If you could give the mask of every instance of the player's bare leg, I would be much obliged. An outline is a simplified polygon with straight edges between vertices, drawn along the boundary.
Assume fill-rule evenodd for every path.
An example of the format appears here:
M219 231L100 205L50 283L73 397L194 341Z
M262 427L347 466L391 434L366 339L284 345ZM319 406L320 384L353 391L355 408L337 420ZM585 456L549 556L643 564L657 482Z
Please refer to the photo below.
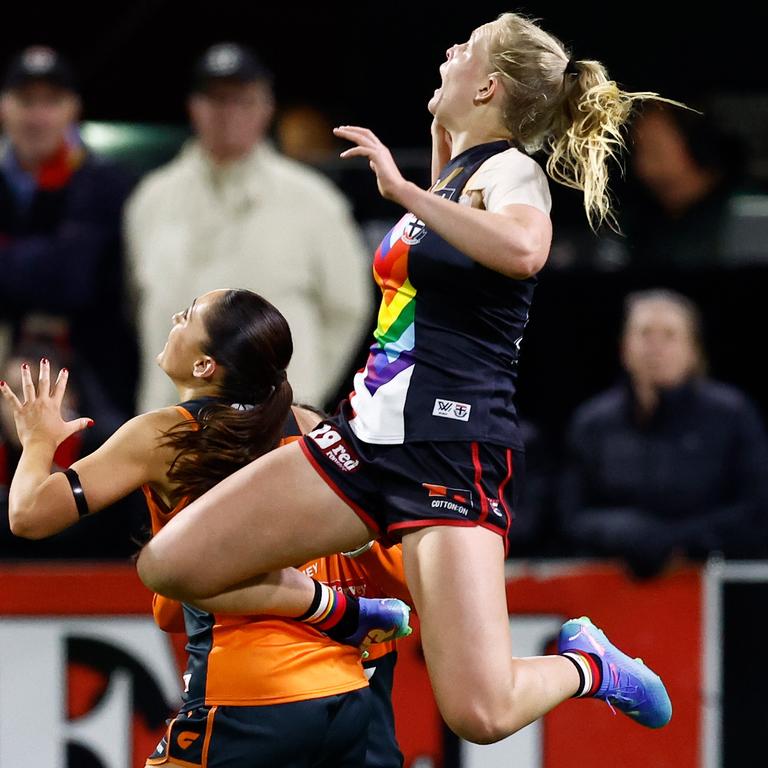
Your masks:
M271 452L231 475L193 502L163 528L143 549L138 560L138 571L145 584L158 593L181 600L192 601L217 595L245 582L252 582L261 575L302 564L315 558L355 549L375 537L375 533L334 493L308 462L296 442ZM264 578L264 605L271 604L274 577Z
M464 738L477 743L491 743L507 736L535 720L577 692L579 678L574 664L562 656L515 658L512 654L505 590L503 541L499 535L481 527L474 528L435 526L409 534L402 539L406 576L420 620L423 647L432 685L441 713L451 729Z

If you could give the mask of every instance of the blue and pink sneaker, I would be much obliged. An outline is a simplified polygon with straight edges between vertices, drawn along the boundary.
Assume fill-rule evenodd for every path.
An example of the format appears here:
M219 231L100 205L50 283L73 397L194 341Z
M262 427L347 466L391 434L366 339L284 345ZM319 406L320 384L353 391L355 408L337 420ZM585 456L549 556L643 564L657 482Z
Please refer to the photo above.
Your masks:
M359 598L359 623L357 631L352 635L344 639L344 644L366 647L371 644L385 642L409 636L412 632L409 622L411 608L401 600L394 598Z
M662 680L640 660L629 657L613 645L602 631L595 626L587 616L576 619L572 619L563 624L558 637L558 653L579 653L587 656L600 666L602 681L597 689L587 694L605 701L640 724L650 728L661 728L669 722L672 714L672 705Z

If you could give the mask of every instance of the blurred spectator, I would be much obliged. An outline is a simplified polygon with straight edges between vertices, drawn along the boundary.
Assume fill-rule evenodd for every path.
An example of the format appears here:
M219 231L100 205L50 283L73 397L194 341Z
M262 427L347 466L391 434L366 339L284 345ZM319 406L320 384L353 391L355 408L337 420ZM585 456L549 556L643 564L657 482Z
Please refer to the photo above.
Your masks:
M295 160L312 165L322 165L328 161L337 159L340 148L332 132L334 125L327 115L315 107L308 105L299 105L282 110L278 117L276 128L277 141L283 154Z
M520 427L525 447L524 467L515 467L516 478L523 480L515 486L515 496L513 500L514 520L509 532L508 558L535 557L562 555L560 551L553 551L553 532L557 524L554 511L556 494L553 489L556 472L556 462L552 459L554 452L547 437L530 421L521 418Z
M121 210L130 190L130 178L115 165L94 157L80 141L76 127L80 106L71 69L56 51L42 47L29 47L13 59L3 78L0 109L4 138L0 151L0 320L9 323L14 343L38 340L54 344L92 389L99 389L105 412L92 412L93 419L120 421L133 413L138 359L134 332L127 318L121 249Z
M188 110L198 139L189 143L174 161L148 176L129 203L126 227L140 303L140 334L143 357L140 410L166 405L175 398L172 386L154 361L163 346L172 314L185 306L195 296L216 287L244 287L259 292L278 307L291 324L295 349L289 375L297 397L321 405L347 366L371 320L370 262L345 200L331 183L314 171L278 154L264 139L274 113L271 77L251 51L236 44L218 44L207 51L198 64Z
M652 290L629 295L622 344L622 360L628 379L578 408L573 418L568 439L569 457L561 488L560 511L565 533L583 554L623 557L637 576L650 576L660 571L677 554L697 560L717 551L727 556L764 556L768 451L765 432L756 409L740 391L706 377L698 309L687 298L668 290Z
M12 477L21 454L21 447L16 430L12 411L4 400L0 398L0 558L36 557L41 558L115 558L130 557L138 548L138 541L143 538L143 529L148 526L145 506L139 494L133 494L100 514L83 520L77 525L56 536L40 541L31 541L15 537L10 530L7 501ZM21 397L20 365L25 362L30 364L36 378L38 361L46 356L51 362L54 373L61 367L55 350L36 344L15 349L0 365L0 380L6 381L17 395ZM96 448L110 435L112 430L97 422L92 429L76 433L61 444L54 457L54 471L67 468L75 461ZM80 387L77 371L71 373L61 411L68 420L91 414Z
M663 105L648 105L636 119L632 129L630 158L639 189L631 189L621 196L623 207L621 224L626 234L633 264L642 267L659 265L680 268L710 267L727 261L723 247L733 196L742 189L744 172L742 148L733 137L724 134L704 116L687 110Z

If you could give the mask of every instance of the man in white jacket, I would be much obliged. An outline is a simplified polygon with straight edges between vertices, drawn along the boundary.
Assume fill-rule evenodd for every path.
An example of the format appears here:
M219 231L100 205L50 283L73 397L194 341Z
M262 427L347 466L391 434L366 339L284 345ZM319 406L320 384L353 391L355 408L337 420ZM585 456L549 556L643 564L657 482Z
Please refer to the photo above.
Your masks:
M253 289L275 304L287 319L293 332L294 352L289 374L297 399L321 405L338 384L371 320L370 260L345 198L322 175L279 154L265 139L274 111L270 74L251 51L239 45L226 43L211 47L198 63L188 105L195 136L173 161L144 178L127 205L125 225L132 276L138 296L139 333L143 360L138 402L141 411L164 406L173 400L174 391L154 361L165 341L172 314L190 303L194 297L219 286Z

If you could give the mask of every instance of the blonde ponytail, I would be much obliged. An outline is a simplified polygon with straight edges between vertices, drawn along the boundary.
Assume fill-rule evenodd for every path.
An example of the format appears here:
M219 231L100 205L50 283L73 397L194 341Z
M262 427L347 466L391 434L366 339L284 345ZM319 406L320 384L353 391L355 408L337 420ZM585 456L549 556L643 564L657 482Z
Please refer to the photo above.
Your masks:
M562 43L531 20L517 14L505 13L492 25L490 52L492 73L499 76L507 95L503 116L508 131L529 151L545 150L549 155L546 165L547 172L554 181L583 192L585 212L593 231L605 222L613 229L618 230L608 189L610 159L620 163L620 154L626 147L622 132L636 102L647 100L661 101L683 107L680 103L663 98L652 92L625 92L610 78L601 63L593 60L571 61Z
M546 141L546 149L549 155L546 165L547 172L553 180L566 186L583 191L585 211L591 227L596 230L604 221L614 229L618 228L612 209L608 187L610 159L620 164L620 154L626 147L622 131L636 102L644 100L664 100L654 92L625 92L608 76L601 62L590 60L574 62L575 75L566 74L565 95L553 121L552 132Z

